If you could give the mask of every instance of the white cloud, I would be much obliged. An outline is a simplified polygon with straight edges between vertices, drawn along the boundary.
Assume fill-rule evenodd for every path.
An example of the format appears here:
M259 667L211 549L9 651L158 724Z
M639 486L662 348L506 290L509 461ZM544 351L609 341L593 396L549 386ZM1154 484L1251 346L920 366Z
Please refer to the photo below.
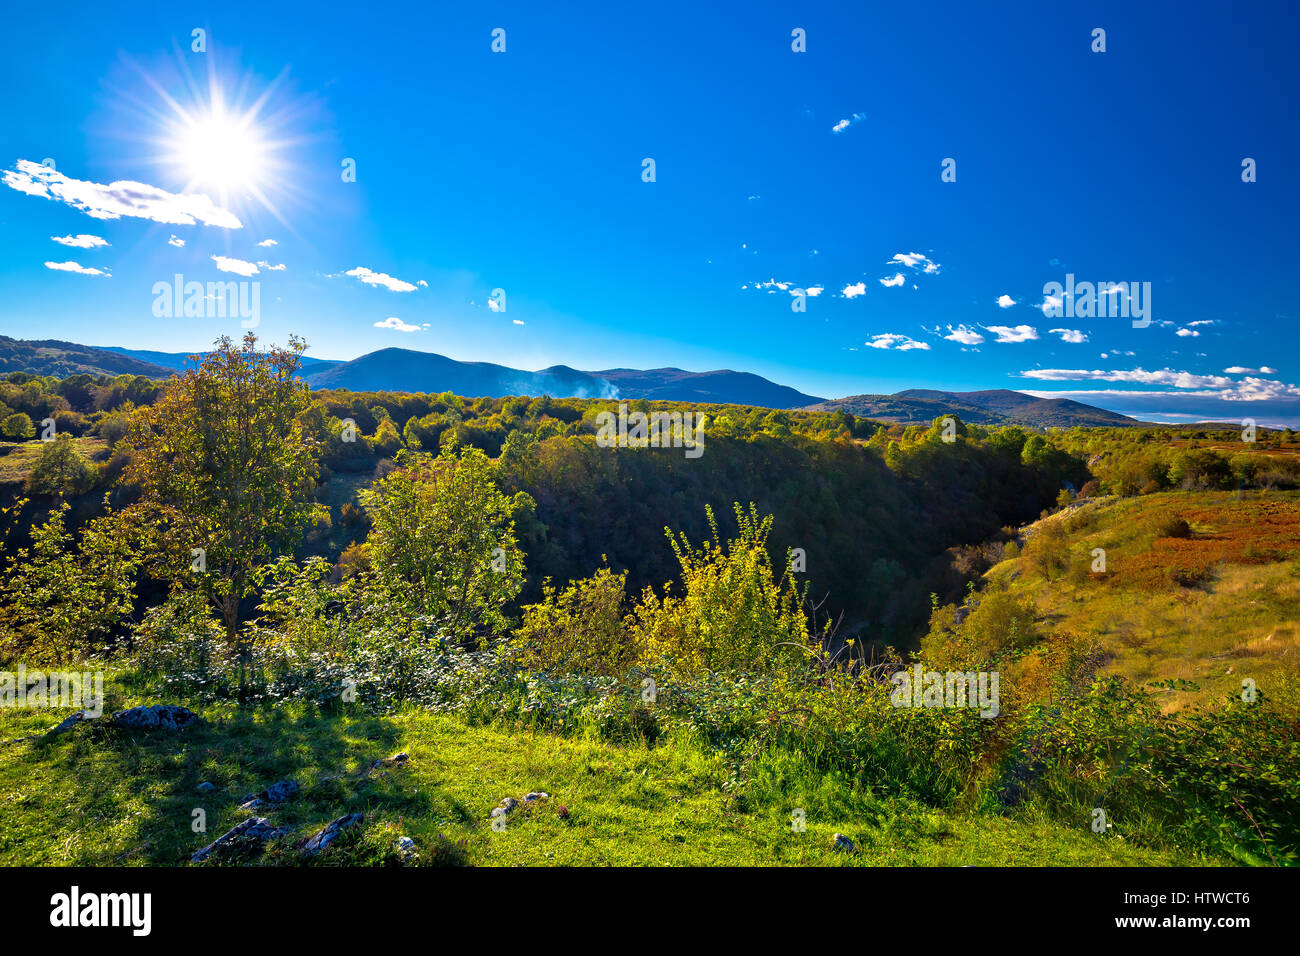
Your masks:
M416 286L403 280L398 279L387 274L375 272L365 267L357 267L343 274L357 278L364 283L376 286L382 286L394 292L406 292L415 291Z
M100 237L87 234L61 236L51 236L51 240L66 246L86 249L98 247L106 247L110 245L107 241Z
M866 113L855 113L849 118L842 119L832 127L832 133L837 134L860 122L866 118Z
M1005 309L1013 306L1017 304L1008 294L1003 294L996 300L998 306Z
M884 333L871 336L872 340L863 344L872 348L890 350L890 349L904 351L915 349L928 350L930 347L928 343L917 341L906 335L895 333Z
M15 170L5 170L0 176L0 181L18 191L64 203L96 219L118 219L124 216L146 219L161 223L193 225L197 222L229 229L242 228L242 224L233 213L215 205L209 197L201 193L173 194L154 186L133 181L117 181L107 185L70 178L50 167L27 160L19 160Z
M404 321L397 317L389 317L382 321L376 322L372 325L377 328L390 329L406 333L419 331L419 327L405 323Z
M1051 317L1061 315L1063 299L1059 296L1045 295L1044 300L1038 307L1045 316Z
M93 267L85 267L74 261L59 262L47 261L43 264L51 270L71 272L87 275L110 277L109 273Z
M898 273L891 277L883 278L879 280L882 285L886 287L895 287L902 286L906 281L902 273Z
M256 244L260 247L270 247L278 245L278 243L276 240L268 238L261 241Z
M1224 369L1225 374L1236 375L1259 373L1262 374L1276 374L1276 369L1266 366L1262 366L1258 369L1239 366L1234 366Z
M845 286L841 293L844 298L852 299L865 294L866 288L864 281L853 284L849 284Z
M765 282L753 282L753 289L765 289L770 294L780 291L787 292L792 296L804 294L810 297L818 297L824 290L824 286L816 285L805 288L798 286L793 281L779 281L770 279ZM742 285L743 290L749 285Z
M1200 333L1198 331L1187 328L1179 328L1175 334L1180 337L1199 337Z
M209 257L215 262L217 267L220 271L233 273L245 276L251 276L259 273L257 265L240 259L223 256L213 255Z
M1051 329L1048 334L1058 334L1063 342L1075 344L1080 344L1088 341L1088 335L1079 330L1059 329Z
M168 241L168 244L175 247L184 247L186 244L186 240L179 238L175 235L171 235Z
M428 288L428 284L426 280L420 279L422 280L417 280L417 285Z
M259 260L257 264L260 267L269 271L283 271L286 269L286 265L282 263L277 265L273 265L266 261Z
M918 269L928 274L937 274L942 267L921 253L897 253L888 262L900 264L910 269Z
M1019 343L1038 339L1037 329L1028 325L1018 325L1014 327L1004 326L982 326L988 331L993 333L996 337L995 342L1000 344Z
M513 324L521 326L525 325L525 321L514 319Z
M985 337L963 324L959 324L955 329L950 325L948 327L950 334L942 337L947 340L954 341L964 345L977 345L981 344L985 341Z
M1233 380L1222 376L1198 374L1168 369L1150 371L1140 368L1130 370L1116 370L1112 371L1094 370L1040 369L1027 370L1020 373L1023 377L1052 381L1096 380L1100 381L1169 386L1181 389L1204 388L1227 388L1234 385Z

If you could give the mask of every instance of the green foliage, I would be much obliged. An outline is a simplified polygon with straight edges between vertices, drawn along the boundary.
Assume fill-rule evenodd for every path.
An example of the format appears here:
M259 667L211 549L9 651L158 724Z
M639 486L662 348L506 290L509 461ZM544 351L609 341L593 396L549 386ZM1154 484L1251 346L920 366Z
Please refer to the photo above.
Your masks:
M780 664L803 663L816 645L804 611L804 591L793 583L788 557L781 574L776 576L766 545L773 517L760 517L753 503L746 512L738 503L733 505L739 535L723 544L712 509L705 509L713 537L695 549L684 533L679 538L665 528L681 569L683 596L674 598L669 588L662 598L647 587L636 610L635 638L641 657L681 673L767 670Z
M572 582L561 591L545 586L543 602L524 607L522 624L516 631L522 665L543 670L614 676L623 675L636 658L627 625L628 611L625 596L626 573L615 574L608 567L599 569L592 577Z
M382 591L411 610L437 619L460 640L479 632L496 634L505 629L504 606L520 592L523 580L523 557L516 540L513 516L517 510L532 505L526 495L514 501L504 495L494 481L494 464L477 448L464 448L458 456L449 446L437 458L417 453L400 459L398 468L359 495L373 523L368 543L375 582Z
M48 496L76 497L89 491L96 481L96 471L77 449L71 437L65 433L60 433L53 441L44 443L39 457L27 481L28 494Z
M20 412L11 414L0 421L0 436L13 441L24 441L35 437L35 428L30 416Z
M33 529L31 545L8 557L0 591L3 614L0 618L0 657L11 659L21 654L34 660L60 663L82 660L105 651L119 622L133 610L138 572L143 562L142 532L130 522L130 516L109 511L88 523L77 542L65 526L69 505L64 502L52 510L47 520Z
M138 411L130 437L134 450L129 479L139 484L144 502L176 516L176 530L184 539L184 548L203 548L205 569L195 573L190 562L177 562L163 573L203 590L220 608L229 642L235 642L241 600L255 590L253 571L258 565L297 543L300 533L322 509L308 499L315 480L315 444L306 437L297 416L307 405L307 389L296 378L305 344L292 338L288 349L256 350L256 337L249 332L239 347L222 337L200 366L171 381L159 402Z

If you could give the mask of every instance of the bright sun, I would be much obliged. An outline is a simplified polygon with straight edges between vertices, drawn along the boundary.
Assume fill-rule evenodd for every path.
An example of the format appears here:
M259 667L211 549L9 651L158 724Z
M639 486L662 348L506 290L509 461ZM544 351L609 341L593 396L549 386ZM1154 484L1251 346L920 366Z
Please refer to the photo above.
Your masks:
M239 192L256 187L263 174L267 150L250 118L233 116L218 109L205 114L190 117L179 131L178 158L195 185L215 188L223 192Z

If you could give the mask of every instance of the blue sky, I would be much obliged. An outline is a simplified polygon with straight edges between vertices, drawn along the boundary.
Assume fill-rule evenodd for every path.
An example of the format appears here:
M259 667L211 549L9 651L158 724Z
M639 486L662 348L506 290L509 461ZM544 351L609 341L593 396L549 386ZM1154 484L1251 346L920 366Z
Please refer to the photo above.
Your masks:
M273 342L300 333L318 358L348 358L391 345L516 366L741 368L825 397L917 387L1051 391L1155 420L1228 418L1300 424L1296 277L1300 191L1296 186L1297 13L1289 5L1161 4L844 4L462 5L197 4L139 2L122 11L75 3L58 30L31 4L8 10L0 79L9 93L0 104L0 333L181 352L242 331L237 318L155 316L155 282L243 280L259 282L258 334ZM1044 285L1077 281L1150 283L1150 325L1135 329L1127 318L1046 316ZM1257 182L1242 182L1243 159L1255 159ZM491 51L493 29L505 29L505 53ZM956 182L940 180L944 159L955 159ZM806 31L806 53L791 50L794 29ZM1092 52L1094 28L1105 29L1106 52ZM205 29L206 52L193 51L193 29ZM643 159L654 159L655 182L643 182ZM343 160L355 160L356 182L344 182Z

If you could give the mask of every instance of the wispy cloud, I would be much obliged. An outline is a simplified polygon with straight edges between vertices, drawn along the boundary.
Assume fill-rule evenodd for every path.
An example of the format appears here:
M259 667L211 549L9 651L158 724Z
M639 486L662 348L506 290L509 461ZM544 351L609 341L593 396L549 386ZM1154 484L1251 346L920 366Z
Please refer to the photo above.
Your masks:
M106 185L70 178L50 167L27 160L18 160L15 170L5 170L0 176L4 184L26 194L62 202L96 219L113 220L124 216L151 220L159 223L193 225L198 222L227 229L242 229L242 224L233 213L216 205L207 195L196 193L174 194L151 185L132 181L117 181Z
M260 247L272 247L278 245L277 241L271 238L267 238L256 244Z
M894 276L882 278L878 281L885 287L895 287L902 286L906 280L902 273L896 273Z
M1088 335L1079 330L1072 330L1060 328L1049 330L1049 334L1057 334L1063 342L1075 344L1086 343L1089 339Z
M83 266L75 261L55 262L47 260L44 264L46 268L57 271L73 272L79 274L96 276L111 277L108 272L96 268Z
M1233 380L1224 376L1198 374L1166 368L1161 370L1137 369L1127 370L1032 369L1020 372L1023 377L1049 381L1070 381L1091 380L1151 385L1162 385L1182 389L1207 388L1226 388L1235 385Z
M831 130L833 134L839 134L862 121L866 118L866 113L856 112L851 117L842 119L833 126Z
M1038 339L1037 329L1028 325L1018 325L1013 327L1007 326L982 326L988 331L994 334L996 343L1005 344L1020 343Z
M374 327L393 330L407 333L420 331L418 326L409 324L397 317L389 317L383 320L373 323Z
M254 263L231 257L213 255L209 257L216 263L218 270L245 276L251 276L259 273L258 266Z
M868 347L877 349L906 351L916 349L929 350L929 343L918 341L906 335L897 333L883 333L874 335L871 340L865 343Z
M358 267L347 271L345 275L355 277L367 285L381 286L395 292L411 292L416 290L416 286L408 282L396 278L385 273L379 273L365 267Z
M947 326L950 334L943 336L944 339L957 342L961 344L970 346L982 344L985 340L984 336L963 324L959 324L955 329L952 325Z
M86 234L58 236L51 236L51 240L66 246L86 249L98 247L106 247L110 245L107 241L98 236Z
M175 247L184 247L186 244L186 240L179 238L175 235L171 235L168 241L168 244Z
M900 264L910 269L919 270L927 274L937 274L942 267L923 254L912 252L914 253L897 253L888 262Z
M275 265L263 260L259 260L257 263L258 266L269 271L283 271L286 269L286 265L282 263Z

